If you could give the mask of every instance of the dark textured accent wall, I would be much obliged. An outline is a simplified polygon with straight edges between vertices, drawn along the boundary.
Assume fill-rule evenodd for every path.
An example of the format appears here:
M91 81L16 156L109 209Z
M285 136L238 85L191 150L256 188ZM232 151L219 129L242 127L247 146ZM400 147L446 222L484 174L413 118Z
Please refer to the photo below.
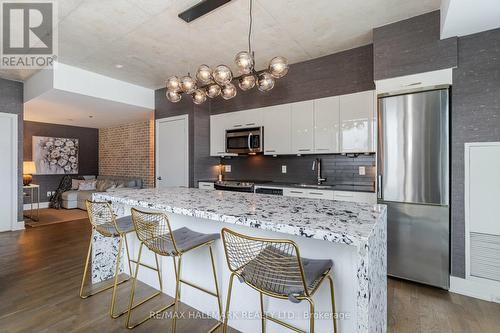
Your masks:
M295 102L331 96L346 94L375 89L373 78L373 47L372 44L291 65L289 72L285 77L277 80L275 86L270 92L264 93L256 89L245 92L238 89L238 96L228 101L218 98L211 101L211 113L215 114Z
M24 160L32 160L32 137L35 136L61 137L66 138L79 138L79 175L98 175L98 129L35 122L24 121ZM55 191L64 175L33 175L33 182L40 185L41 202L47 202L49 198L47 196L47 191Z
M198 180L210 179L216 176L219 159L209 156L210 126L209 117L210 115L294 102L370 90L374 90L373 73L373 49L371 44L361 47L291 65L288 75L281 79L277 80L275 88L270 93L263 93L255 89L245 92L238 90L238 96L228 101L223 100L219 97L200 106L196 106L189 97L184 95L182 100L178 103L170 103L165 96L165 89L160 89L155 92L155 118L159 119L184 114L189 114L190 152L190 186L194 186ZM258 174L272 170L281 170L280 158L262 156L257 159L265 161L257 167L252 160L242 157L232 160L238 165L237 170L245 170L247 175L250 170ZM291 166L297 166L297 170L303 170L304 174L309 174L312 161L309 157L295 157L291 156L289 162ZM298 181L294 178L301 172L289 173L285 176L277 175L278 179L284 181ZM242 173L241 177L249 178ZM251 177L262 179L262 177Z
M458 43L458 68L453 70L452 125L451 140L452 144L451 203L452 235L452 275L465 278L464 184L464 142L481 142L500 141L500 29L497 29L459 38Z
M223 163L227 165L231 165L231 173L225 173L225 179L250 180L260 180L282 182L293 182L313 184L317 181L317 172L312 170L312 163L316 158L320 158L322 162L322 176L328 178L324 184L335 185L352 185L365 187L365 189L374 191L376 172L375 168L376 162L376 157L374 153L370 155L360 155L357 157L351 157L340 155L323 155L285 156L271 157L262 155L250 156L240 156L229 159L224 159ZM366 175L359 176L359 166L366 166ZM287 173L283 174L281 171L281 165L287 165Z
M377 80L455 67L457 66L457 37L440 40L440 11L435 11L374 29L373 33L374 57L374 78Z
M9 113L18 115L18 184L19 188L18 199L18 221L23 221L23 193L22 188L23 184L22 179L23 146L23 83L2 79L0 79L0 112Z

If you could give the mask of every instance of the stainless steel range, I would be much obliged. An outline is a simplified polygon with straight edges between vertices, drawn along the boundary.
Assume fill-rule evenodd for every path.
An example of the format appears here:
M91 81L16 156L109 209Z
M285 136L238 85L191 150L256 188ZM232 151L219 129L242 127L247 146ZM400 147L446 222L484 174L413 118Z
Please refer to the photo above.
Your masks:
M245 181L229 180L227 181L218 181L214 183L214 185L215 189L220 190L232 191L239 192L254 192L255 181Z

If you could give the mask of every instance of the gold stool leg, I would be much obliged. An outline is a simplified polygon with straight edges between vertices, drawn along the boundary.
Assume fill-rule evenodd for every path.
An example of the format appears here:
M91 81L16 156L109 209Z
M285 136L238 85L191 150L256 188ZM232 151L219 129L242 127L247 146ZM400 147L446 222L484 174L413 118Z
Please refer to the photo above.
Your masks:
M261 329L262 333L265 333L266 331L266 325L264 309L264 303L263 294L264 293L260 292L260 298L261 316Z
M219 323L218 323L207 333L210 333L216 330L221 324L223 310L222 309L222 303L219 290L217 276L216 272L215 263L212 246L210 243L209 247L209 251L211 259L212 269L214 279L216 294L218 304L219 316L218 321L219 319Z
M177 266L175 262L175 257L172 257L174 265L174 270L176 278L176 288L175 293L174 308L172 326L172 333L176 333L176 324L180 299L180 281L181 271L182 257L180 254L177 261Z
M315 315L315 308L313 300L310 298L306 298L310 305L310 333L314 333Z
M329 274L327 277L329 281L330 286L331 298L331 305L332 309L333 321L334 333L337 333L337 322L335 317L336 315L335 299L334 286L333 280L331 276Z
M224 318L223 333L227 333L228 322L229 316L230 305L232 289L235 274L233 273L232 272L230 279L228 290L225 313Z

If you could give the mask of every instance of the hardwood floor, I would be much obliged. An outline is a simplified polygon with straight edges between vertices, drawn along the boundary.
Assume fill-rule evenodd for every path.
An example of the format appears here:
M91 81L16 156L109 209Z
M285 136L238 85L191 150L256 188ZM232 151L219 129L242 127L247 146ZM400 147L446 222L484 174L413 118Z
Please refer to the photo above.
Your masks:
M126 332L123 317L113 321L107 313L110 299L110 291L82 300L77 296L90 232L88 222L82 220L28 229L24 231L0 233L0 332ZM405 333L410 332L440 332L470 332L479 333L500 332L500 304L490 303L403 281L390 279L388 285L389 332ZM205 332L215 321L208 319L180 319L177 326L179 333L190 333ZM171 320L167 317L163 319L152 319L133 330L136 332L169 332ZM118 308L124 309L128 300L129 285L128 281L119 288L117 303ZM172 299L167 296L163 296L141 308L142 312L137 312L137 318L142 315L148 315L151 307L165 304ZM139 284L139 297L147 295L152 289L143 284ZM183 305L180 310L189 311L196 311Z

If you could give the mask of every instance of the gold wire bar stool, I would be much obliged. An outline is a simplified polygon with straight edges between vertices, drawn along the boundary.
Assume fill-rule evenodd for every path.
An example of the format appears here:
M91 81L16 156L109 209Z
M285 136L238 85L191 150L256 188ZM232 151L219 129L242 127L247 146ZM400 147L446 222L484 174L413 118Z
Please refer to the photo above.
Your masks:
M126 279L119 282L118 280L121 254L123 243L125 243L126 252L130 275L132 274L131 262L129 252L126 234L134 231L134 227L130 216L116 219L111 206L108 202L93 202L86 199L86 205L89 219L92 226L92 231L89 244L84 273L82 279L79 296L83 299L90 297L108 289L113 288L109 313L111 317L115 319L127 312L126 310L118 314L114 314L117 286L129 280L130 276ZM114 282L111 286L108 286L88 294L84 294L83 290L85 282L87 278L88 266L90 260L94 231L99 233L105 237L119 237L118 249L115 269Z
M139 253L137 260L138 264L134 273L134 280L132 286L126 323L126 327L130 329L135 327L143 323L149 319L173 306L174 312L172 326L172 332L175 333L176 327L177 314L180 300L180 287L182 283L197 289L217 298L219 313L219 318L222 318L222 307L216 273L214 257L212 247L214 241L220 238L220 234L204 234L193 231L185 227L172 231L168 216L160 212L148 212L142 211L132 208L131 213L137 236L140 241ZM150 315L137 323L130 325L130 318L133 309L148 300L147 299L133 306L137 277L139 268L142 264L140 262L143 246L145 246L155 254L156 263L158 268L158 255L172 257L176 281L174 302L158 310L150 312ZM181 272L182 256L186 253L205 246L208 247L211 259L212 270L215 287L215 292L204 288L194 284L181 278ZM223 324L220 321L208 331L209 333L214 331ZM158 270L161 293L163 288L161 281L159 269Z
M260 300L262 333L266 332L266 319L299 333L306 333L306 332L271 316L264 311L264 295L280 299L287 299L294 303L298 303L305 299L309 304L310 308L310 333L314 333L314 302L312 298L324 280L328 280L330 285L331 302L333 323L333 331L337 333L337 325L335 319L335 305L333 280L330 275L333 264L332 260L321 260L301 258L298 246L290 240L257 238L244 235L225 228L221 232L228 267L231 273L224 318L223 333L227 331L233 281L235 276L260 293Z

